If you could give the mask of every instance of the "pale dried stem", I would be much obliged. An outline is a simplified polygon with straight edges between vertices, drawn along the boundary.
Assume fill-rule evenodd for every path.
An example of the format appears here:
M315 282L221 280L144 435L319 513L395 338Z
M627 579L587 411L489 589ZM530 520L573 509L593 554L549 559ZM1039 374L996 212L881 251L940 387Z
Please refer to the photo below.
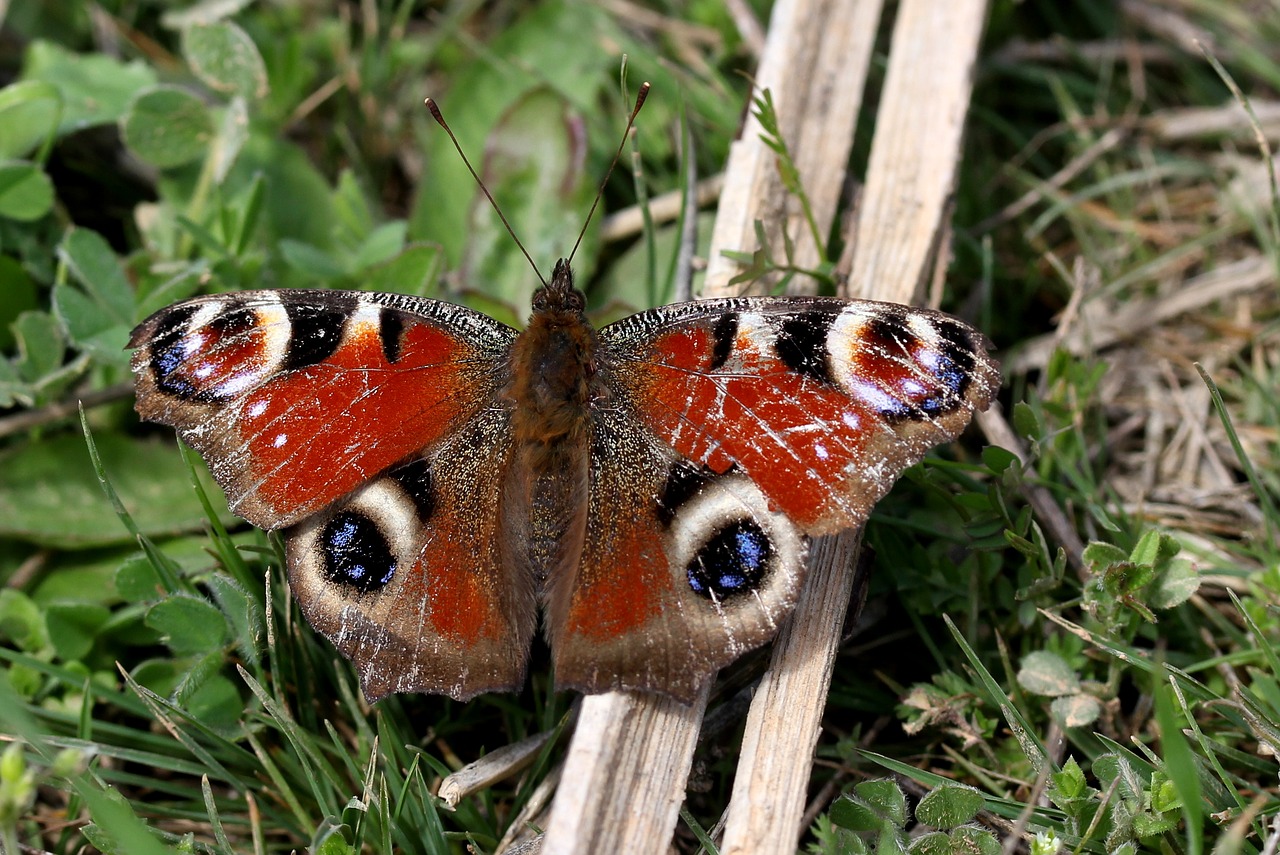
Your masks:
M576 730L562 774L542 852L549 853L655 852L663 849L672 836L709 691L709 683L688 707L666 697L619 692L585 697Z
M925 0L906 0L899 6L881 108L859 215L854 225L854 254L850 287L858 296L901 302L912 302L930 267L955 179L962 129L986 6L984 0L968 0L943 7ZM775 644L772 662L749 715L722 850L726 853L782 853L795 851L813 753L852 586L859 539L854 532L816 543L809 578L797 609ZM867 26L862 39L871 40L878 8L873 13L863 3L858 10ZM839 172L828 172L825 182L832 186Z

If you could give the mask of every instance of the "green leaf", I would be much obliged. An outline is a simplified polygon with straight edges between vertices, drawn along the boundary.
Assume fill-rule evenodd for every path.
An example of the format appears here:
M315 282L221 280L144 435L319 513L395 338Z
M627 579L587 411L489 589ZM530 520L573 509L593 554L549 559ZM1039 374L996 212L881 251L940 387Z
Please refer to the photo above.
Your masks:
M1044 425L1035 409L1022 400L1013 406L1013 426L1018 436L1031 440L1037 440L1047 434Z
M463 148L475 160L488 149L485 141L498 123L536 88L543 87L589 110L609 88L612 75L600 72L616 70L616 54L604 47L616 34L613 23L597 4L538 3L486 46L488 54L459 69L452 81L452 92L460 93L455 110L452 101L441 104ZM491 242L492 234L476 235L471 217L479 199L472 177L463 169L447 136L432 123L423 140L427 150L416 208L411 219L411 236L441 242L449 260L456 263L465 252L475 259L481 251L468 248L471 241ZM523 220L511 219L537 262L549 267L555 254L566 252L581 226L589 196L600 176L592 173L582 194L571 183L558 185L543 203L562 206L551 219L529 225L546 236L530 242ZM518 270L513 260L509 271L520 278L505 283L493 294L510 303L519 302L518 294L527 292L530 270ZM543 92L533 99L544 104L536 109L546 112L539 124L559 121L568 111L564 102L547 108ZM540 69L536 77L510 63L494 63L490 57L520 57L521 66ZM512 212L505 195L491 184L491 189L510 217ZM491 156L478 166L487 177ZM518 146L518 130L512 126L510 135ZM554 182L552 175L561 169L550 168L545 176ZM577 123L567 131L582 133ZM569 198L559 195L568 187ZM494 219L485 223L500 228Z
M1085 548L1082 554L1083 559L1095 573L1104 569L1108 565L1125 561L1130 558L1123 550L1109 543L1095 541L1089 543Z
M888 821L898 827L904 827L907 819L907 808L905 795L899 785L892 779L883 778L861 782L854 787L854 792Z
M883 826L884 820L880 815L861 800L849 795L845 795L834 802L831 807L829 814L833 823L840 827L859 832L874 832Z
M1151 810L1160 813L1165 813L1181 809L1183 805L1176 788L1165 774L1158 772L1152 775L1152 781L1149 791L1149 806Z
M145 624L160 633L164 642L178 655L203 653L220 647L227 641L228 629L226 619L217 607L205 600L192 596L175 594L151 607L146 613Z
M983 448L982 455L983 464L996 473L1000 473L1019 463L1019 459L1016 454L998 446L990 445Z
M83 228L72 228L67 232L58 248L58 255L80 287L63 280L55 285L53 296L54 311L73 342L99 359L124 365L128 360L124 351L132 325L134 305L132 289L121 268L114 252L104 239L94 231Z
M46 146L52 139L57 130L62 111L62 97L56 86L41 81L28 80L16 82L0 90L0 160L27 156L35 149Z
M967 825L956 829L950 835L953 851L959 855L1000 855L1002 851L1001 843L991 831L975 826Z
M207 679L193 692L185 698L185 707L190 714L204 725L219 731L228 732L234 730L245 710L244 700L241 696L235 683L222 674L214 674Z
M250 122L247 105L243 98L236 96L227 106L223 113L210 154L214 181L219 184L223 183L250 137Z
M407 232L407 223L401 219L376 227L360 245L350 266L353 271L358 272L372 266L386 262L396 257L404 246Z
M1147 594L1148 605L1158 609L1171 609L1187 601L1200 587L1199 573L1195 565L1187 559L1170 556L1161 559L1156 569L1156 576Z
M68 434L29 444L17 444L0 455L0 537L15 538L46 546L75 549L131 542L132 538L117 518L90 465L83 438ZM107 433L98 438L98 448L114 486L142 532L155 537L201 529L206 523L204 511L191 489L188 469L170 442L132 440L121 435ZM217 487L202 467L199 476L204 488L217 496ZM224 510L222 519L228 523L235 518Z
M954 855L950 836L946 832L938 831L921 833L914 837L909 846L908 851L913 855Z
M412 244L407 246L395 258L364 271L361 287L365 290L409 294L419 296L430 296L436 294L439 278L443 270L443 255L438 245Z
M202 159L210 149L214 134L213 119L204 103L189 91L175 86L159 86L140 92L130 105L128 112L122 120L122 133L126 143L138 157L161 169L177 167Z
M855 786L853 793L847 794L833 803L829 815L835 825L858 832L881 833L887 829L895 831L906 823L906 804L904 795L896 783L886 778L862 783Z
M150 560L144 555L135 555L126 560L116 572L114 582L118 595L127 602L146 602L160 600L165 594L165 590L159 575L155 570Z
M59 136L88 127L114 122L123 116L136 93L145 87L154 85L157 79L155 70L140 60L124 63L101 52L78 54L51 42L37 40L27 48L22 76L26 80L43 81L55 87L62 97L62 112L58 130Z
M341 825L327 830L322 840L318 844L314 844L310 849L318 855L352 855L355 851L341 833Z
M28 381L37 381L61 367L65 350L65 342L60 325L51 314L41 311L24 312L14 323L14 330L19 357L14 364L19 376Z
M2 588L0 592L0 638L10 640L18 649L32 653L36 653L47 648L50 643L43 611L27 594L12 588Z
M1093 723L1101 714L1101 706L1097 699L1089 695L1083 694L1072 694L1055 698L1050 706L1051 714L1065 727L1083 727Z
M35 394L31 384L21 380L11 362L5 358L0 358L0 407L10 407L19 402L27 406L33 406Z
M1203 806L1201 786L1194 756L1182 729L1187 713L1179 703L1170 682L1157 687L1155 695L1155 712L1160 731L1160 746L1163 757L1163 772L1176 793L1186 825L1186 851L1192 853L1200 852L1205 811ZM1167 803L1169 799L1160 799Z
M320 247L332 246L335 224L330 185L301 149L285 140L261 134L251 134L226 180L229 186L247 185L259 173L270 190L263 200L265 217L264 230L275 237L294 239Z
M104 855L175 855L175 850L160 842L134 812L126 799L114 788L103 786L85 777L76 787L77 793L87 806L93 822L80 829L85 837Z
M313 245L290 239L284 239L279 242L279 249L282 257L289 266L308 277L323 280L332 280L342 277L347 272L341 264L327 252Z
M243 659L252 666L256 666L260 660L261 649L265 634L266 618L262 607L258 600L245 590L231 577L221 572L208 577L207 584L230 627L231 638L237 645Z
M1132 825L1134 834L1141 838L1148 838L1167 833L1174 830L1178 824L1175 816L1165 816L1148 813L1139 813L1133 817Z
M1135 563L1154 566L1162 561L1172 557L1180 551L1180 546L1175 539L1154 530L1145 532L1133 549L1128 559Z
M376 219L358 179L350 169L343 169L340 173L332 195L333 210L340 226L340 232L344 239L350 238L352 242L360 240L369 235L375 227Z
M1054 697L1072 694L1079 691L1079 679L1068 663L1057 654L1047 651L1035 651L1025 656L1017 676L1018 683L1027 691L1037 695Z
M98 632L110 617L110 611L103 605L92 603L52 603L46 609L46 621L49 637L59 657L64 660L80 660L90 652Z
M979 791L971 787L956 784L936 788L926 795L917 806L915 816L918 821L938 829L954 828L972 820L985 806L985 800Z
M40 167L33 163L21 161L0 162L0 216L22 222L30 222L44 217L53 208L54 194L52 182Z
M0 255L0 294L4 295L0 302L0 351L11 351L15 344L15 339L10 327L23 312L37 309L40 303L37 297L37 290L31 275L19 260L6 255Z
M1085 796L1088 790L1087 779L1075 758L1071 755L1062 766L1061 771L1053 773L1051 777L1052 783L1051 796L1057 804L1059 799L1077 799Z
M486 159L481 176L501 205L508 220L535 262L549 265L551 260L569 252L595 189L583 173L582 141L576 129L581 120L556 93L538 90L521 99L492 130L486 142ZM473 205L468 222L468 241L460 269L461 279L466 284L483 282L485 293L521 310L527 306L539 280L492 207L486 203ZM591 258L589 246L580 257Z
M248 35L232 21L223 20L205 25L194 25L183 30L182 51L197 77L216 91L238 94L247 100L261 99L268 94L268 78L262 55Z

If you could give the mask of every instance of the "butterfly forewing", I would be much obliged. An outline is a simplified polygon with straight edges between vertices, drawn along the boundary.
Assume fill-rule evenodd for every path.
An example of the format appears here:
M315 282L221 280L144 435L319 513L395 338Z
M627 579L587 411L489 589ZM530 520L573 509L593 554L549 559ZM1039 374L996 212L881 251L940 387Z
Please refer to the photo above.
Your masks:
M493 400L501 383L498 365L516 332L483 315L450 304L395 295L323 291L263 291L194 299L158 312L140 325L132 335L139 413L146 419L174 426L185 441L205 455L233 510L258 526L270 529L287 526L315 513L398 462L452 434Z
M859 526L900 473L933 446L960 433L976 409L986 408L998 384L998 371L986 353L987 341L973 329L941 313L891 304L816 298L739 298L664 307L627 318L600 330L609 357L608 376L619 398L635 411L648 429L682 455L720 474L734 468L748 475L781 510L808 535L824 534Z

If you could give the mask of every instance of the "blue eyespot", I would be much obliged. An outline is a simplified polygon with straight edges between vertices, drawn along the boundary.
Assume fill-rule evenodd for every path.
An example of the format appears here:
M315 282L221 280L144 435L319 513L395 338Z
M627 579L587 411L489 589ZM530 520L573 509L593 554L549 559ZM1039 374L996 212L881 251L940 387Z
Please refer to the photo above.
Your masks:
M390 547L378 527L365 516L349 511L337 513L325 526L320 535L320 542L325 558L325 575L332 582L353 587L362 593L371 593L387 585L393 578L397 568Z
M687 568L688 584L695 593L718 602L736 596L748 594L763 586L773 554L772 544L764 530L753 520L745 519L735 521L719 529L698 552Z

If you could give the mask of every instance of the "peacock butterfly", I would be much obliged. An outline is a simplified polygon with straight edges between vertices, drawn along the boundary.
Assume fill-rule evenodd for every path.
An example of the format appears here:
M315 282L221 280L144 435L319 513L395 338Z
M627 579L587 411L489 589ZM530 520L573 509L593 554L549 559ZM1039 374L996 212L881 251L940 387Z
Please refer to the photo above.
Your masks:
M936 444L954 438L992 398L1000 379L983 335L945 314L901 305L811 297L747 297L697 301L652 309L594 330L565 260L537 293L524 332L451 303L393 294L313 290L256 291L196 298L163 309L138 326L131 337L139 414L169 426L205 456L235 512L260 528L283 531L291 587L309 621L355 663L370 700L398 691L435 692L461 699L521 686L540 609L559 685L584 691L651 690L688 702L715 671L771 637L796 600L806 565L808 537L857 528L901 472Z
M140 416L169 426L204 456L234 511L260 528L283 531L290 585L309 622L354 662L370 701L400 690L442 693L457 699L521 686L540 611L559 685L591 693L631 688L662 693L687 703L718 669L771 638L796 601L806 566L809 537L858 528L898 476L934 445L955 437L994 396L1000 377L984 336L947 314L895 304L810 297L745 297L695 301L648 310L595 330L566 259L533 297L529 324L520 332L464 306L396 294L323 290L256 291L194 298L161 310L136 327L130 339Z

